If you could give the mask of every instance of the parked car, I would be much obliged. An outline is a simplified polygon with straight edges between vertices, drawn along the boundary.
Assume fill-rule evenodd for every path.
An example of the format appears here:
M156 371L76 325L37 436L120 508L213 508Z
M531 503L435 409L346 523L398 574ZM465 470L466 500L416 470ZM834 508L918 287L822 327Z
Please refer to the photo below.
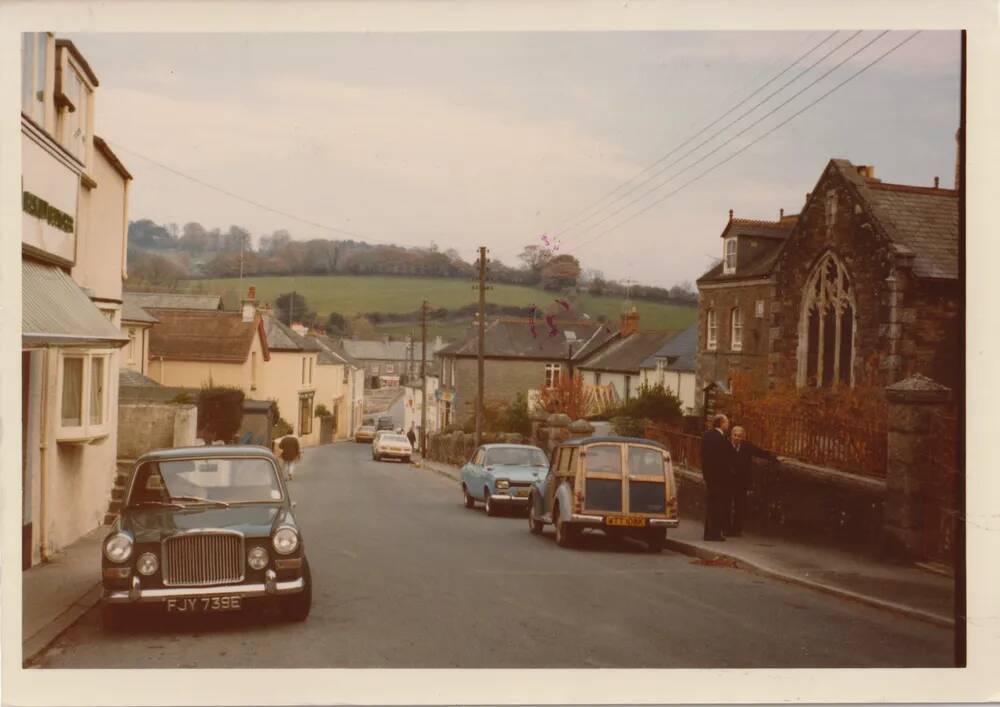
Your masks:
M477 501L483 502L488 515L495 516L502 507L523 507L527 505L532 482L541 479L548 466L544 451L535 446L507 444L488 444L480 447L461 471L461 487L466 507L473 508Z
M131 608L142 605L160 606L168 616L243 610L256 598L273 600L287 620L304 621L311 608L312 582L301 531L292 513L293 505L279 469L278 459L266 448L247 446L170 448L146 454L136 461L126 486L119 516L102 546L103 620L108 629L120 627Z
M375 426L371 424L364 424L356 429L355 436L355 441L359 443L364 442L369 442L373 441L376 431Z
M632 536L645 541L652 552L661 552L667 529L679 526L676 484L669 452L664 446L651 440L608 436L566 441L554 450L547 475L531 485L527 522L532 533L540 534L547 523L555 524L557 544L564 547L572 546L585 528L598 529L612 535Z
M376 439L373 443L373 460L380 461L384 458L392 458L401 459L406 462L410 462L413 450L410 443L406 436L395 432L387 431L377 433Z

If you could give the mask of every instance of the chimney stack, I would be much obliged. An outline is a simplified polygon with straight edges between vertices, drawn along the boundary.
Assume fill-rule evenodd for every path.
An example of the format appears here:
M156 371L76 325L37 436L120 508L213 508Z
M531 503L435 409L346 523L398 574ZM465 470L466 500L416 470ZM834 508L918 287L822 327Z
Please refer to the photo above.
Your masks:
M729 212L729 221L731 222L733 219L733 215L734 213L733 209L730 209Z
M858 173L862 176L868 179L875 179L875 169L873 165L861 165L857 167Z
M784 210L782 207L779 211L779 221L784 219Z
M638 331L639 325L639 314L636 307L633 305L628 312L621 315L621 333L622 337L627 337Z
M247 296L242 302L242 321L249 323L255 321L257 310L256 292L254 285L248 288Z
M961 180L961 127L956 132L955 136L956 142L955 176L954 189L959 191Z
M936 176L934 178L934 188L937 189L939 188L939 178L940 177Z

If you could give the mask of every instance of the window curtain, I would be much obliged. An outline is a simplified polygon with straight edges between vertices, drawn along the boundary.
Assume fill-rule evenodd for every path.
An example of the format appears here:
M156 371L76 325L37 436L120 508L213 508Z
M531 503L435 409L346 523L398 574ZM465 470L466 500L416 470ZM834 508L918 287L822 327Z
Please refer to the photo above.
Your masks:
M78 427L82 425L83 358L68 358L63 359L62 421L63 426L70 427Z

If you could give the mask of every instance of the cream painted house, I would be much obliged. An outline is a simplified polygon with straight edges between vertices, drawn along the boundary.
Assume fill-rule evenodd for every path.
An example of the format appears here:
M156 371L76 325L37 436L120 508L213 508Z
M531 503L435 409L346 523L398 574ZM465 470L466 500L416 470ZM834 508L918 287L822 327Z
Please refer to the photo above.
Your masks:
M22 34L21 146L22 150L22 529L23 567L45 560L102 523L114 481L117 446L117 410L119 351L129 341L121 332L122 282L126 275L126 242L130 175L105 142L94 136L94 107L100 81L72 43L42 32Z
M150 330L149 357L146 375L161 385L172 387L199 388L210 386L239 387L250 398L267 397L262 394L265 365L269 362L270 355L262 318L254 312L231 312L215 310L190 310L150 309L146 310L157 319L157 324Z
M134 303L130 294L126 292L123 296L123 302L121 318L121 331L128 338L128 343L123 349L121 355L121 367L144 375L148 374L150 328L158 322L156 318Z
M641 364L641 385L652 387L659 384L679 398L685 415L693 415L696 407L696 381L698 329L696 323L672 339Z

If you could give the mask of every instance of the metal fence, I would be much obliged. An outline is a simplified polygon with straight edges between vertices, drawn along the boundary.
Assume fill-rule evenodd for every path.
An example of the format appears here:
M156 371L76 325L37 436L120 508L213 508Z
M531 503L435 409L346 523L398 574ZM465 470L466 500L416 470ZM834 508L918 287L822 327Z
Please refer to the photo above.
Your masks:
M697 435L690 434L669 426L661 424L647 426L646 437L664 444L670 450L672 462L690 468L701 469L701 438Z

